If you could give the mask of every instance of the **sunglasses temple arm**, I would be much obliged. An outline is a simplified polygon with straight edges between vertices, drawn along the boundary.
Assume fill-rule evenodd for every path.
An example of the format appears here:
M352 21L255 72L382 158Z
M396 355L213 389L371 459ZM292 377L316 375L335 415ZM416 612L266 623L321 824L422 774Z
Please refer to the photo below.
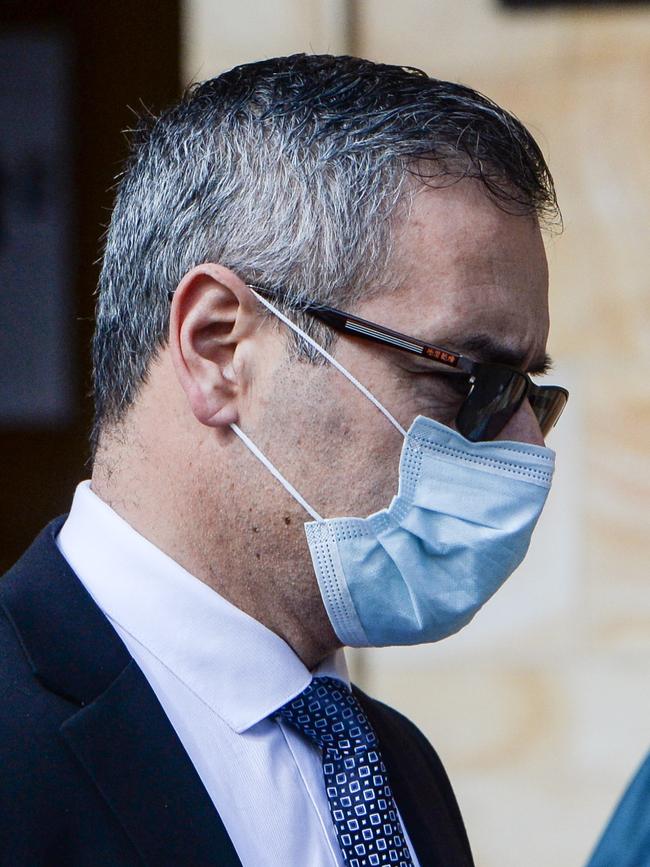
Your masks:
M470 375L474 373L474 362L411 337L384 329L380 331L377 325L344 313L333 308L310 305L303 309L336 330L386 346L405 351L441 365L446 368L454 368ZM365 329L372 329L372 333L368 333ZM359 325L364 326L364 330L360 330Z

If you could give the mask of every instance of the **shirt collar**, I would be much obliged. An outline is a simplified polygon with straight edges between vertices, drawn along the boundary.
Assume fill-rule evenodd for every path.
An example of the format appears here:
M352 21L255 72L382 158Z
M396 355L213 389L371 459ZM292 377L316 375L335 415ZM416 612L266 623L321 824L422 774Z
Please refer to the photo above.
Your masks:
M333 676L350 685L344 653L341 649L326 659L311 673L288 644L268 628L229 602L137 532L92 491L88 480L77 487L69 515L57 539L58 548L102 611L117 625L150 652L235 731L242 732L264 719L300 693L310 682L313 676Z

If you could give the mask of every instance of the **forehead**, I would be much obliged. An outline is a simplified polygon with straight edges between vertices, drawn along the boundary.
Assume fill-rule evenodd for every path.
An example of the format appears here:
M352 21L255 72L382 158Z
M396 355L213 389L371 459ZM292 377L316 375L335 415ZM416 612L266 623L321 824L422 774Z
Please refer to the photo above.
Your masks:
M458 342L465 335L486 335L529 361L543 355L548 332L548 269L540 230L535 217L505 213L489 199L480 183L474 180L464 180L444 188L424 188L416 193L409 216L397 228L392 263L397 291L374 299L363 305L364 314L393 328L433 342L453 341L449 348L464 349Z

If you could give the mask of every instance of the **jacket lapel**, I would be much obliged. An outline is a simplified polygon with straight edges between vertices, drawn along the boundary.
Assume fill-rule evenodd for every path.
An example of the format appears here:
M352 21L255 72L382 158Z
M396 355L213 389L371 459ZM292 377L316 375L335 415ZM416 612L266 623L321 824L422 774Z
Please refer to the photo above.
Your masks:
M2 582L5 608L17 632L35 675L47 688L79 706L61 726L61 735L122 825L144 862L159 867L190 863L199 867L242 867L219 816L182 745L149 684L111 626L59 552L54 540L65 518L50 523Z
M135 662L131 661L109 687L94 701L67 720L61 728L63 736L121 823L145 862L152 865L241 865L215 809L151 688Z

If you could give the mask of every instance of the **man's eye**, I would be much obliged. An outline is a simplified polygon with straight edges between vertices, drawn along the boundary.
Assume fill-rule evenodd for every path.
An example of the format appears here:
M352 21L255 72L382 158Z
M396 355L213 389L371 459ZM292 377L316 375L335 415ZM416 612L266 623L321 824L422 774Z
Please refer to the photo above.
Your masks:
M471 388L470 376L464 373L433 370L417 371L416 376L422 390L421 393L426 394L427 398L446 403L452 402L457 405L461 400L467 396Z
M462 374L449 374L443 373L439 374L437 373L430 374L431 386L440 396L446 395L447 397L462 398L466 397L471 388L470 376Z
M470 377L466 375L458 374L453 374L449 375L445 375L444 378L446 386L456 394L463 397L466 397L470 390L471 386Z

